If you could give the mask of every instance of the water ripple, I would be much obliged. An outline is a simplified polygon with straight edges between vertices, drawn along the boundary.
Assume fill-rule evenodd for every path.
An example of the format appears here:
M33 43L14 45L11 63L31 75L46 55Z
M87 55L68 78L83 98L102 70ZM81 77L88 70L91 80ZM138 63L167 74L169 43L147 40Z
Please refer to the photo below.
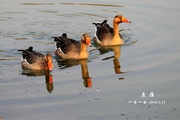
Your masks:
M46 10L41 10L43 11L38 11L40 12L53 13L60 13L58 11L54 11Z
M123 7L125 6L111 4L99 4L85 3L62 3L60 4L71 5L78 5L91 6L100 6L105 7L103 6L108 7Z
M21 5L55 5L52 3L21 3Z
M95 14L85 13L79 13L79 14L91 16L94 16L107 19L108 17L103 16Z

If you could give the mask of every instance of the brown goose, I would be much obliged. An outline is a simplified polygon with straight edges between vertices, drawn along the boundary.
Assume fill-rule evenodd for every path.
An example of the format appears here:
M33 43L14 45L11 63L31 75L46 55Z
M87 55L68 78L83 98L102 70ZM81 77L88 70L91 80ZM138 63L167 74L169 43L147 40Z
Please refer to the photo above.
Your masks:
M49 70L51 71L53 67L52 59L52 55L50 54L48 54L44 55L38 52L34 51L33 52L33 47L29 47L29 48L24 50L20 49L17 51L22 51L22 58L21 65L23 69L38 70Z
M87 46L91 46L90 36L87 34L83 34L81 40L81 42L79 42L75 40L67 38L67 37L66 33L63 33L62 36L57 37L53 37L55 44L56 42L56 47L55 54L65 59L84 59L88 58L89 55L87 51Z
M124 22L127 23L131 23L131 21L127 20L124 16L120 15L116 15L114 18L113 23L113 28L111 27L107 24L107 20L105 20L101 23L93 23L95 27L95 36L94 41L98 44L102 46L116 45L120 45L124 44L124 42L120 34L119 33L119 24Z

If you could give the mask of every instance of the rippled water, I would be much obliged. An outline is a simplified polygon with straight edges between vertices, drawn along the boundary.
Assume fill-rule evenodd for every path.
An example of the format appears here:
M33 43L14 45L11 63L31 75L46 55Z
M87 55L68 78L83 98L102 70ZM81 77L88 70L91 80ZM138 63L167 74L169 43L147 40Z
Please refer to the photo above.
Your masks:
M179 94L180 90L179 84L180 75L179 77L180 66L179 61L180 57L179 36L180 30L179 21L180 17L179 12L180 9L178 0L168 1L169 0L150 1L148 2L140 0L132 1L121 1L117 0L111 1L72 1L60 1L56 0L52 1L44 0L35 1L25 0L20 0L8 1L2 0L0 6L0 42L0 92L0 118L5 119L33 119L100 119L147 119L151 120L156 119L179 119L180 106L179 102L180 98ZM100 21L107 19L109 24L112 25L112 19L117 14L122 14L133 23L129 24L125 24L120 25L120 31L124 38L126 44L122 46L116 46L112 48L102 48L98 50L94 47L88 48L90 52L90 58L86 61L64 61L60 60L54 56L55 45L50 37L60 35L65 31L70 38L80 40L82 34L86 31L92 38L94 35L94 28L91 22ZM53 58L54 68L51 74L47 74L39 72L31 73L28 71L22 71L20 64L21 54L16 50L29 48L29 46L33 46L35 50L45 53L49 53L53 54Z

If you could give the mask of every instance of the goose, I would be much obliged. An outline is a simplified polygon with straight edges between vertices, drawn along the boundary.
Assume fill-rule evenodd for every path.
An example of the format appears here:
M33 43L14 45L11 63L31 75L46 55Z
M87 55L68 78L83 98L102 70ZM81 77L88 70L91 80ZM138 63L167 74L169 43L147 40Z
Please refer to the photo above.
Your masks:
M52 71L53 66L52 59L52 55L50 54L43 55L42 53L34 51L32 46L27 49L23 50L24 49L20 49L17 51L22 51L22 56L21 65L23 69L36 70L47 70Z
M77 41L73 39L68 38L66 33L63 33L62 36L56 37L51 37L53 38L56 45L56 48L55 53L58 57L59 56L64 59L84 59L88 58L89 54L87 51L87 46L91 46L90 36L87 34L83 34L81 38L81 42Z
M102 46L120 45L124 44L124 42L121 35L119 33L119 28L118 28L120 23L131 23L131 21L130 21L123 16L121 15L117 15L114 17L113 24L113 28L108 25L110 24L107 24L107 20L105 20L101 23L92 23L95 27L95 35L94 39L95 43L96 43Z

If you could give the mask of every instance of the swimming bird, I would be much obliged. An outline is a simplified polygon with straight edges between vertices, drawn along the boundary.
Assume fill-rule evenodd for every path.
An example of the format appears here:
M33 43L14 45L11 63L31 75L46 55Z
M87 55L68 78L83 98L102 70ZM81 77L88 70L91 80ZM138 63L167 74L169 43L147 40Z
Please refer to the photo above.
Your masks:
M55 43L56 43L56 47L55 54L58 56L62 57L64 59L84 59L88 58L89 54L87 51L87 46L91 46L90 36L87 34L83 34L81 38L81 42L77 41L73 39L68 38L66 33L63 33L62 36L56 37L51 37L53 38Z
M23 69L36 70L47 70L51 71L53 67L52 59L52 55L50 54L43 55L42 53L34 51L33 48L34 47L29 47L29 48L24 50L20 49L17 51L22 51L22 58L21 65Z
M107 24L107 20L105 20L101 23L92 23L95 27L95 34L94 41L98 44L102 46L116 45L120 45L124 44L124 42L120 34L119 33L119 24L124 22L127 23L131 23L131 21L127 20L124 16L120 15L116 15L114 18L113 23L113 28L108 25L110 24Z

